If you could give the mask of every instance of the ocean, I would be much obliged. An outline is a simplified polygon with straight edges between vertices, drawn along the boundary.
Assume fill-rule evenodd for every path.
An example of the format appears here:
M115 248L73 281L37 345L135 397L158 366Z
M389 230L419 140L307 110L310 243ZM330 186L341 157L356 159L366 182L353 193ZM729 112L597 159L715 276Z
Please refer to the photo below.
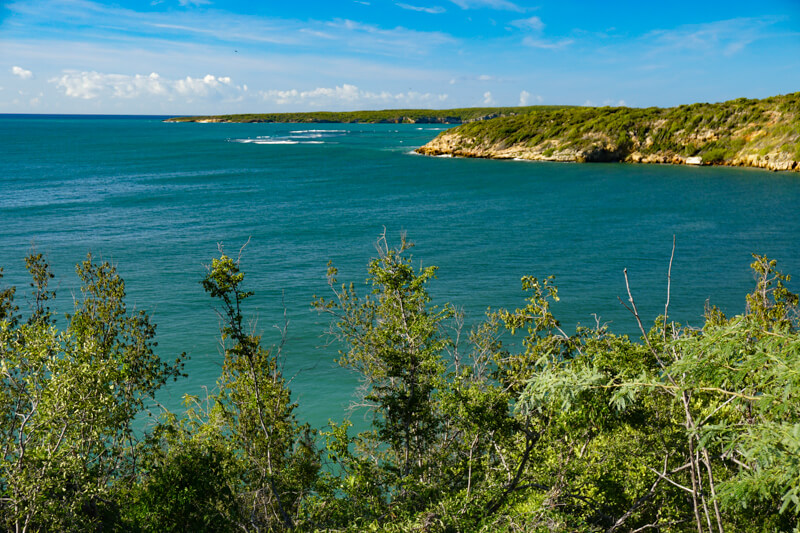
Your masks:
M520 277L555 275L561 299L553 308L565 329L608 322L611 331L639 336L635 320L618 301L627 299L623 268L627 268L633 294L646 325L664 311L673 235L676 243L672 275L670 314L675 320L699 327L707 301L732 314L744 311L744 295L752 289L751 252L777 259L782 272L800 275L800 175L750 169L643 165L544 163L423 157L411 152L445 128L431 125L301 124L165 124L160 117L84 117L0 115L0 264L5 270L0 286L17 285L20 308L27 309L24 257L33 247L47 256L55 275L61 326L79 287L73 267L88 254L114 263L126 281L129 307L147 310L158 325L158 353L168 359L187 351L189 377L169 385L158 401L178 411L183 393L202 395L213 388L221 367L218 318L199 281L220 246L230 255L241 253L247 288L256 292L245 308L254 330L263 332L265 344L279 343L281 327L288 325L282 353L299 416L316 427L344 417L358 378L335 364L338 349L325 334L329 322L310 308L314 295L330 295L325 276L329 259L339 268L339 281L352 281L364 293L367 261L376 255L375 240L385 231L390 244L397 244L403 231L416 245L412 251L416 265L438 265L438 277L429 288L436 304L449 302L465 311L467 325L478 323L487 309L523 307Z

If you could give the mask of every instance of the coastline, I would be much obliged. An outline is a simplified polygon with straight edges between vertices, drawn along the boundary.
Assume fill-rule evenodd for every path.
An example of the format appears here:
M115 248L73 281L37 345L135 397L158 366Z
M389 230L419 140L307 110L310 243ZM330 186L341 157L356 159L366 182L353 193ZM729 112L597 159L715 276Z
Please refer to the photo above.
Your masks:
M456 134L445 132L434 140L414 150L417 154L435 157L448 157L572 163L596 163L609 162L639 164L662 164L700 166L716 166L749 167L772 171L800 172L800 162L777 154L752 154L716 161L703 161L701 157L665 152L650 153L646 154L636 151L622 154L611 147L601 149L589 150L564 149L550 152L520 145L504 146L500 145L490 146L480 146Z
M774 171L800 171L800 92L755 100L739 99L718 103L700 103L669 108L579 107L543 111L466 124L447 130L416 151L421 154L437 156L446 155L457 157L564 162L627 162L631 163L751 167Z

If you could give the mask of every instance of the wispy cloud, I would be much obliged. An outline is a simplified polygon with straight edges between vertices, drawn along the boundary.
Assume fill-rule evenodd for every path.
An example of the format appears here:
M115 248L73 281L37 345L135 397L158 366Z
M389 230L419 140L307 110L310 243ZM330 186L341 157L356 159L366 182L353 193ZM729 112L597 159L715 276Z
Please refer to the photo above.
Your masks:
M409 54L422 55L429 53L438 46L456 43L456 39L444 33L438 32L423 32L398 26L391 29L384 28L374 25L346 19L339 19L325 23L325 27L334 34L336 38L346 43L348 49L358 51L367 51L384 55L405 57Z
M516 4L507 0L449 0L462 9L469 9L488 8L498 10L502 10L520 12L524 12L525 10Z
M304 20L232 13L218 9L182 10L163 12L138 12L120 7L108 6L87 0L31 0L11 3L8 8L12 13L49 32L54 31L64 35L80 36L82 40L89 37L96 42L125 42L133 38L142 42L160 40L209 44L228 44L239 49L248 44L257 47L267 45L285 46L290 54L302 49L310 50L322 47L330 53L334 42L339 53L366 52L391 56L401 56L405 54L426 54L439 45L456 42L452 37L440 31L421 31L400 27L388 27L344 19L322 20Z
M431 14L440 14L446 11L443 7L439 6L427 7L422 6L418 6L402 3L396 2L395 5L403 9Z
M483 104L488 106L495 105L496 103L490 91L486 91L483 96Z
M523 45L534 48L553 50L563 49L574 43L573 39L566 38L554 41L527 36L522 40Z
M31 79L33 75L32 71L23 68L18 66L12 66L11 70L12 74L24 80Z
M145 96L158 96L170 99L175 97L196 98L212 98L230 97L247 90L246 86L240 87L234 85L230 77L219 77L209 74L201 78L186 77L182 79L173 80L162 78L157 72L146 75L128 75L93 72L67 71L63 75L48 80L70 97L87 100L98 98L102 96L114 98L129 99Z
M653 44L655 51L659 53L687 51L697 53L732 55L737 53L756 41L769 38L774 35L767 29L781 20L775 17L763 17L759 18L739 18L717 21L711 23L687 25L668 30L655 30L645 35L642 39Z
M179 4L182 6L193 6L208 5L212 3L210 0L179 0Z
M538 16L534 16L529 18L523 19L515 20L510 23L513 26L523 30L542 31L545 25Z
M306 105L312 107L321 107L325 106L338 107L343 104L350 108L372 105L408 105L425 106L440 105L449 98L447 94L420 93L413 91L395 93L388 91L375 92L362 90L351 84L344 84L336 87L322 87L311 90L297 90L299 89L261 91L259 94L263 100L279 105Z

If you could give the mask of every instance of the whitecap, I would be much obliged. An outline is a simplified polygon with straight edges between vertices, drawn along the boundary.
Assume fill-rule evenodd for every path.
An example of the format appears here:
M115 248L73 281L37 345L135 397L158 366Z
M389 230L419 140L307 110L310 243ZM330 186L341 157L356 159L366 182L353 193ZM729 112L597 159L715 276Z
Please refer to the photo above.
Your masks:
M291 138L302 139L312 138L316 138L331 137L331 135L326 135L318 133L311 133L306 135L294 134L290 135Z
M273 145L286 144L298 144L300 141L286 139L255 138L257 139L234 139L230 141L245 144Z
M332 130L322 129L310 129L308 130L294 130L290 131L291 134L314 133L347 133L347 130Z

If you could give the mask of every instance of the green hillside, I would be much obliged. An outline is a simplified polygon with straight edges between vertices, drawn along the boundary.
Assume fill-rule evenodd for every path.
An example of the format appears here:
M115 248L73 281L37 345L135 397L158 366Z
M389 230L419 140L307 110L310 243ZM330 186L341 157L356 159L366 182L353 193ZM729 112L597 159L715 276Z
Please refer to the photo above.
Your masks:
M418 151L431 155L447 154L468 157L509 158L561 161L618 161L664 163L711 164L753 166L775 170L798 170L800 158L800 92L758 100L742 98L722 103L701 103L670 108L578 107L551 109L534 109L527 113L462 125L445 132Z

